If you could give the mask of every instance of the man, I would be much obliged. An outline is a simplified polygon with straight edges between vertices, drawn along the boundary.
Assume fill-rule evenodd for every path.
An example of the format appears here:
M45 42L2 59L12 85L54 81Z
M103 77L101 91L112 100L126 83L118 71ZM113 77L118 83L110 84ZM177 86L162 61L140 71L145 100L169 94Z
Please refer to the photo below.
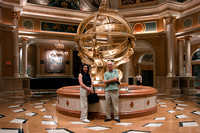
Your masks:
M139 73L136 77L137 85L141 85L142 81L142 77Z
M115 121L120 122L118 110L118 103L119 95L118 88L119 78L119 74L118 70L114 69L113 70L114 63L110 61L107 62L108 71L105 72L104 77L104 83L106 84L105 91L106 108L106 119L104 120L105 122L110 121L111 121L111 105L110 107L111 101L112 101L114 109L114 117Z

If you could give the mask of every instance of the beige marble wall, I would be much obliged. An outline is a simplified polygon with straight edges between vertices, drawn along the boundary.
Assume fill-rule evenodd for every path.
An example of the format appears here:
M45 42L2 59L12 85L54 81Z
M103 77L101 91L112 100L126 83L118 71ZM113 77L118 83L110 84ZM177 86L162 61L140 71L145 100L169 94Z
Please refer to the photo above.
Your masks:
M3 95L8 96L8 95L15 96L24 96L25 92L26 94L30 93L30 79L28 78L17 78L9 77L11 78L6 77L5 79L3 76L2 81L2 88L0 89L3 94Z

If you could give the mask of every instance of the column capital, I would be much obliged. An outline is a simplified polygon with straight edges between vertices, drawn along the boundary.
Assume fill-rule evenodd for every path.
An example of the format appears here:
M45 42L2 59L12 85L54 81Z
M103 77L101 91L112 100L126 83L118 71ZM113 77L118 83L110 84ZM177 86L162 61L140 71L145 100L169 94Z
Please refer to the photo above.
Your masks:
M175 16L169 15L171 16L165 17L164 18L166 22L166 24L173 24L175 22L176 18L176 16Z
M21 37L21 39L23 42L27 42L28 41L28 37Z
M12 11L12 17L13 19L17 19L18 20L20 18L21 14L21 10L15 10L17 9L13 10Z
M185 39L182 37L177 39L179 43L180 42L184 42Z
M185 40L189 40L193 37L191 36L185 36L184 38Z

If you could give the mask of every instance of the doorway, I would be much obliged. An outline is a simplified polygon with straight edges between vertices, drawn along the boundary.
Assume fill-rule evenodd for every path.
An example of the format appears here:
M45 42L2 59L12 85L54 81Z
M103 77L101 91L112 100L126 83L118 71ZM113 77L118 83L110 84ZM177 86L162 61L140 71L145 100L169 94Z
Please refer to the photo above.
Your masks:
M196 76L195 81L195 87L196 89L200 89L200 65L192 65L192 76Z
M142 85L145 86L149 86L153 87L153 70L142 70Z

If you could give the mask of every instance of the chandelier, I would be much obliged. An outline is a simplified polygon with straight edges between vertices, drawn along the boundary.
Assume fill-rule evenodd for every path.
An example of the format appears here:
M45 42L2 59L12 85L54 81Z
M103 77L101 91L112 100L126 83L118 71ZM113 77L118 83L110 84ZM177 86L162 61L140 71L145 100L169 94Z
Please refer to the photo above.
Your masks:
M56 50L53 51L49 54L53 57L61 57L69 55L68 54L68 52L65 52L64 49L64 44L60 43L60 40L59 42L55 44L55 46Z
M63 50L64 48L64 44L60 43L56 43L55 46L57 50Z

